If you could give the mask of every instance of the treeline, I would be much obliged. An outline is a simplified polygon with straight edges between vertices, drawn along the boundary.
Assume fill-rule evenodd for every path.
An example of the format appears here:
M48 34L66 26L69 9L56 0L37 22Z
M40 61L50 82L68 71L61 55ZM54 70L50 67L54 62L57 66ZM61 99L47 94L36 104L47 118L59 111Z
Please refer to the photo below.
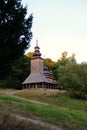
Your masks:
M75 54L73 54L69 57L68 58L68 54L67 52L63 52L61 57L60 58L56 63L54 61L54 66L52 66L53 64L53 62L50 58L50 60L46 59L46 62L48 66L51 70L52 67L53 72L55 77L58 82L58 87L61 91L61 89L66 90L67 90L67 91L71 97L77 98L80 99L87 99L87 63L83 62L85 63L78 64L75 59ZM49 60L52 64L48 64L48 62Z
M68 94L72 97L80 99L87 99L87 64L86 62L79 64L77 63L75 58L75 54L73 54L70 56L68 56L68 52L64 51L61 55L61 56L58 60L57 62L54 62L52 59L48 58L45 59L46 65L48 66L49 72L50 70L53 71L54 76L56 79L58 83L58 88L61 90L67 90ZM29 52L27 55L28 57L32 57L33 52Z
M51 59L50 58L46 58L45 61L48 67L49 71L52 70L55 77L58 83L58 88L61 90L66 90L71 97L81 99L87 99L87 63L83 62L85 63L78 64L75 59L75 54L72 54L72 55L68 57L68 53L67 52L63 52L60 58L57 62L55 62ZM12 68L9 74L5 79L1 80L0 81L0 87L13 88L18 89L22 89L22 83L25 79L30 73L30 60L33 55L33 52L29 52L28 54L23 56L18 59L13 63Z

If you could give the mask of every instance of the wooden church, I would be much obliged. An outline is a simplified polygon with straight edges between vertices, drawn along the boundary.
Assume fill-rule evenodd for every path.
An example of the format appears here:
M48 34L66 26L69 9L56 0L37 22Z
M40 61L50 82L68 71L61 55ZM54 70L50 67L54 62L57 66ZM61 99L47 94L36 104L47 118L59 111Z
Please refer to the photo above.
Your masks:
M25 80L22 84L23 84L23 88L28 88L26 89L31 88L46 88L53 89L57 89L57 82L53 76L52 72L49 71L46 65L45 61L41 56L40 49L38 45L38 41L36 41L36 47L34 49L34 53L32 58L31 59L31 72L30 74Z

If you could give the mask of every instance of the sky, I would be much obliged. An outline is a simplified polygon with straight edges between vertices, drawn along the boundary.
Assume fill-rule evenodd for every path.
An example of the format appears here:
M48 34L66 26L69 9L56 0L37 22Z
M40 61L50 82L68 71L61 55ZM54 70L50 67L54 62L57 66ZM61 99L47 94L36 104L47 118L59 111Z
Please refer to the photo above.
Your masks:
M28 15L33 14L33 21L32 28L33 36L30 44L30 48L26 51L29 52L34 51L34 47L36 46L36 37L38 40L38 45L40 48L41 53L43 58L50 58L54 61L58 61L56 60L60 59L61 55L64 51L66 51L68 52L68 56L71 56L73 52L75 54L75 58L78 63L85 62L87 62L87 0L22 0L23 5L26 6L27 6L27 16L30 16Z

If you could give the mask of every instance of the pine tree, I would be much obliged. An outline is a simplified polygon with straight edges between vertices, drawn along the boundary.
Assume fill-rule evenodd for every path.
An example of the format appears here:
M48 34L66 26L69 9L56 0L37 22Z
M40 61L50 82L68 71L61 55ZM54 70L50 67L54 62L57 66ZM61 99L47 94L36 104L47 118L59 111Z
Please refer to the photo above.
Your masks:
M26 17L27 11L27 7L23 7L22 3L21 5L21 0L0 0L0 79L2 79L6 77L9 73L11 71L12 65L15 61L16 60L24 54L25 50L29 47L31 38L32 38L32 31L31 33L32 21L33 17L31 13L27 19Z

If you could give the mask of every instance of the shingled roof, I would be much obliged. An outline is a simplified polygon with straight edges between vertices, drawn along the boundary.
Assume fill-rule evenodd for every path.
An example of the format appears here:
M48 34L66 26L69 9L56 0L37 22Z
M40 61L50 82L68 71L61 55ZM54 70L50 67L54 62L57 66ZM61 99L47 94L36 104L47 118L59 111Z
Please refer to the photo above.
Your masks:
M47 82L49 81L47 79L44 74L43 76L43 73L40 73L38 72L36 73L31 73L26 79L23 83L23 84L32 83Z
M42 82L47 83L51 83L58 84L55 82L48 81L48 80L44 74L42 73L36 72L38 73L31 73L22 84L36 83L41 83Z

